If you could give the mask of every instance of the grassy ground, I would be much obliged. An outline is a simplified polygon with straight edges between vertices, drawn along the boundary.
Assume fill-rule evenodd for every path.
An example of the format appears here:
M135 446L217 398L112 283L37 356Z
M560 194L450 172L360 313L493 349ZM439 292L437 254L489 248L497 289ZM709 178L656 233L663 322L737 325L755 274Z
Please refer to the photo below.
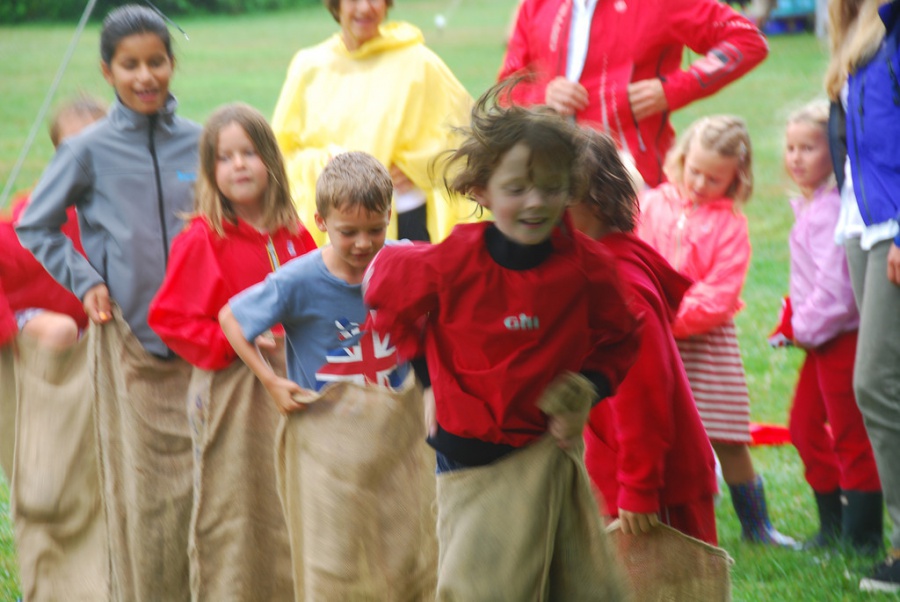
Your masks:
M768 349L764 338L776 319L779 302L787 287L787 235L792 219L786 196L789 186L780 162L783 123L790 110L820 94L822 72L827 58L820 44L809 35L771 38L771 56L762 66L718 95L680 111L674 120L679 131L699 115L726 111L746 118L753 138L756 191L748 207L754 255L744 295L748 307L736 319L752 397L754 421L785 423L800 352ZM323 39L337 28L327 13L319 7L279 14L190 20L180 23L190 36L189 42L176 33L177 72L173 85L184 115L201 122L217 104L243 99L270 116L293 51ZM718 508L720 543L734 558L734 599L740 602L784 600L856 600L858 577L868 570L871 560L764 549L741 544L739 527L726 492ZM431 47L440 55L476 97L493 81L503 53L503 40L515 0L404 0L391 14L421 26ZM17 58L0 62L0 78L4 83L3 117L0 121L0 176L5 182L74 29L55 26L0 27L0 56ZM815 507L796 452L790 447L753 449L757 470L765 475L772 520L786 533L806 538L816 530ZM80 89L109 99L109 89L99 74L96 25L85 31L56 98L63 98ZM17 596L15 558L4 483L0 485L0 602ZM43 129L15 188L22 189L35 182L52 151ZM442 12L448 19L444 31L434 28L434 16Z

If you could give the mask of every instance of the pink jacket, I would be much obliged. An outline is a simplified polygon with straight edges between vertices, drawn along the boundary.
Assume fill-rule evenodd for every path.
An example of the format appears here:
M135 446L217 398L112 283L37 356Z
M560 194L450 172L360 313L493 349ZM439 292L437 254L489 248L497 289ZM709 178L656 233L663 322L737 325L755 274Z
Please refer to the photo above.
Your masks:
M588 51L580 82L589 91L589 107L575 115L578 122L602 130L615 138L620 147L628 147L644 180L653 187L664 180L662 162L675 137L669 118L671 112L716 92L752 69L767 56L768 48L764 37L752 22L718 0L599 0L593 14ZM544 104L547 83L556 76L565 75L573 0L524 0L518 10L516 22L499 75L500 80L520 71L531 72L535 78L518 84L513 92L513 102L524 105ZM661 79L669 111L647 117L638 123L631 111L627 93L628 83L651 78ZM698 55L686 69L682 60L685 46Z
M789 237L791 254L790 295L793 309L792 324L795 340L804 347L818 347L842 333L858 329L859 315L852 290L844 248L834 243L833 235L840 209L840 194L834 186L817 190L812 199L800 197L790 200L796 220Z
M694 281L682 300L673 325L673 334L677 339L704 333L731 320L744 305L739 296L750 264L751 248L746 217L735 209L734 200L726 198L697 205L682 197L674 185L665 184L641 194L641 220L637 230L639 236L657 250L678 272Z

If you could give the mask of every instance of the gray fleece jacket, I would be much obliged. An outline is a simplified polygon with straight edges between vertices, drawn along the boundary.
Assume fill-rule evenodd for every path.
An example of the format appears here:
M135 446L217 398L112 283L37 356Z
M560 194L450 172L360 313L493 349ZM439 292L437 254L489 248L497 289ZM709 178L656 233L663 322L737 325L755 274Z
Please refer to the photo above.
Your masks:
M177 101L171 96L162 111L152 116L135 113L117 100L107 116L61 144L32 194L32 199L16 227L20 242L32 252L54 278L81 299L95 284L106 283L113 301L121 307L125 319L146 350L160 356L168 355L168 349L147 324L148 307L165 274L171 240L183 229L182 215L191 211L193 203L193 187L198 167L198 142L200 125L174 115ZM82 243L88 259L81 256L60 229L66 219L66 209L76 205Z

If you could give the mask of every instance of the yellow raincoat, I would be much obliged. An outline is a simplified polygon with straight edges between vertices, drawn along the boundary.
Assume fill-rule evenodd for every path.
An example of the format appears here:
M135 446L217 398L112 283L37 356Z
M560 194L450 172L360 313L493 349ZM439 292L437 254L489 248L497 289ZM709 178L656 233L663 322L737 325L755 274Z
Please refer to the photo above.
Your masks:
M392 22L380 26L380 35L365 43L357 51L349 52L338 33L314 47L301 50L294 57L276 107L272 125L285 159L293 197L301 218L320 246L327 237L314 224L316 179L330 158L339 152L355 150L371 153L387 167L395 163L427 197L427 226L433 242L441 241L456 223L472 213L472 204L459 199L447 199L438 172L433 182L429 173L430 163L440 152L458 146L458 139L450 127L469 125L472 98L441 59L426 47L420 30L406 22ZM396 210L387 233L389 238L396 238Z

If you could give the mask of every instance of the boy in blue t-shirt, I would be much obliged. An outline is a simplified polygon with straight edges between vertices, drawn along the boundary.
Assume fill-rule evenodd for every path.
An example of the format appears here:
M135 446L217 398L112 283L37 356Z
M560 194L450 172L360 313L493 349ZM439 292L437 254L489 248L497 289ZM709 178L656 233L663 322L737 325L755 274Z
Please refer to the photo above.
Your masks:
M220 324L235 350L263 384L284 416L274 443L279 494L289 533L295 594L304 599L434 599L437 553L434 505L434 457L424 442L423 394L387 337L363 328L369 313L360 290L367 267L383 245L391 211L392 185L388 171L373 157L359 151L335 155L316 182L317 228L328 233L331 244L285 264L259 284L232 298L219 314ZM267 330L279 322L285 329L287 378L278 376L257 351L255 344L265 344Z
M361 293L361 284L368 265L383 245L391 211L392 183L387 170L372 156L362 152L349 152L334 156L316 183L316 226L328 235L331 244L287 263L260 283L233 297L220 313L219 321L234 349L264 385L282 413L290 413L303 408L304 402L314 399L325 384L337 381L349 381L399 387L408 371L406 365L399 362L394 347L376 333L360 330L368 315ZM255 350L254 341L264 345L266 331L280 322L285 328L288 379L279 377Z

